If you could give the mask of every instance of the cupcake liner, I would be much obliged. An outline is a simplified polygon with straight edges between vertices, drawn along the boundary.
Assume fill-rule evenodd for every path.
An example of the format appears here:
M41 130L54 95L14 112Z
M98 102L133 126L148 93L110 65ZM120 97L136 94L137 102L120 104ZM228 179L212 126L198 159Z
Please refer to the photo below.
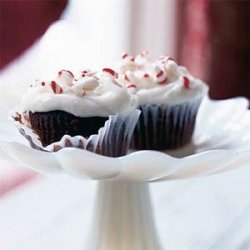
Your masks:
M44 147L61 140L62 137L66 134L71 136L75 136L80 135L86 138L90 137L92 135L97 134L99 129L104 126L105 123L108 119L108 117L77 117L69 113L63 111L59 111L41 112L34 112L36 113L29 112L27 117L30 123L30 127L34 130L41 140L42 144Z
M87 150L102 155L114 157L118 157L126 154L128 150L131 140L132 135L140 114L140 110L135 110L130 112L122 113L115 115L110 115L106 121L103 127L99 129L97 134L94 134L87 138L83 136L71 136L66 134L62 137L60 141L54 142L47 146L43 146L39 137L30 127L30 124L25 122L21 118L22 116L20 112L15 112L12 115L15 121L15 123L20 132L30 143L31 147L41 150L51 152L55 152L63 148L68 147L73 147Z
M139 106L140 111L141 109L141 114L133 134L131 148L141 150L147 149L158 150L173 149L184 145L188 143L191 139L193 134L197 112L199 108L202 98L195 100L191 102L174 105L154 105L148 104Z

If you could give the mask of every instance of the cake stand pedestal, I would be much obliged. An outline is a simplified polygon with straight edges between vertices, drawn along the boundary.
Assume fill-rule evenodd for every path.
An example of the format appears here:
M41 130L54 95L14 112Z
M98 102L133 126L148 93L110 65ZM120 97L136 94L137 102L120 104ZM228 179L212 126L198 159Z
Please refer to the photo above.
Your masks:
M90 179L99 181L95 206L89 237L83 250L157 250L161 249L156 232L148 186L147 182L154 181L164 181L203 177L217 174L239 168L250 164L250 111L248 110L249 102L243 98L237 98L221 101L215 101L205 98L202 103L198 115L192 143L185 148L166 153L146 150L131 153L124 156L115 158L107 157L76 148L65 148L53 153L36 150L25 145L15 135L16 131L7 119L0 122L0 157L6 160L32 169L45 174L65 174L85 180ZM2 113L0 108L0 117L8 117Z
M148 183L144 182L108 181L100 181L98 185L94 211L92 225L87 245L85 249L98 250L159 250L160 248L155 228L155 224L153 216L149 187Z

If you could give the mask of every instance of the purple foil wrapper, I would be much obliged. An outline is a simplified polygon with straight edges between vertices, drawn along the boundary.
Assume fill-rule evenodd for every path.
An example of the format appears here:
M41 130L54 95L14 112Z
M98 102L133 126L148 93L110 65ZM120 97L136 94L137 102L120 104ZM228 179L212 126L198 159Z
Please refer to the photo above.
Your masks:
M31 147L41 150L51 152L55 152L62 149L66 147L73 147L83 149L99 154L112 157L118 157L127 154L128 149L131 142L132 135L140 114L140 110L133 110L135 111L120 114L116 115L110 115L108 120L105 122L104 127L100 128L97 134L92 135L88 138L81 136L74 136L64 135L60 141L51 144L45 147L43 147L39 138L37 134L30 128L22 123L20 119L15 119L17 115L20 117L20 113L16 111L13 116L16 124L20 132L30 143Z
M191 139L193 134L197 112L199 108L202 98L195 100L191 102L174 105L156 105L148 104L139 106L140 111L141 109L141 114L135 129L132 140L131 148L138 150L159 150L172 149L183 146L188 143Z

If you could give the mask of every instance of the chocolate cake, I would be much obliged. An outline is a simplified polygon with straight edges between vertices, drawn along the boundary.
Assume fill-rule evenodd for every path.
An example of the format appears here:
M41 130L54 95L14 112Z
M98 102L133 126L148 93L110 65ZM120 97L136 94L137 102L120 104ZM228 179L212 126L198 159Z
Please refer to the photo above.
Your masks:
M31 85L26 95L24 95L21 104L21 111L17 112L14 118L21 132L30 142L31 146L47 151L57 151L67 147L76 147L88 150L99 154L116 157L126 154L130 143L133 131L139 117L140 111L136 109L133 101L123 86L116 82L116 73L111 69L106 68L100 73L83 70L77 78L69 70L63 70L59 72L57 78L51 81L37 81Z

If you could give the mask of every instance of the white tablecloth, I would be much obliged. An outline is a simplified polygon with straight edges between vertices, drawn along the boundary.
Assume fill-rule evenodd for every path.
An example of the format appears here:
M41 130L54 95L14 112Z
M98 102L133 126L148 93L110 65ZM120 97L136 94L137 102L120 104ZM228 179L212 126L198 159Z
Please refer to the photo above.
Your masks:
M250 250L250 187L249 182L250 168L243 168L239 170L216 176L176 182L150 184L157 229L163 249L172 250ZM92 181L83 182L66 177L46 177L33 180L7 194L0 199L0 249L5 250L83 250L87 232L88 232L96 187L96 183Z

